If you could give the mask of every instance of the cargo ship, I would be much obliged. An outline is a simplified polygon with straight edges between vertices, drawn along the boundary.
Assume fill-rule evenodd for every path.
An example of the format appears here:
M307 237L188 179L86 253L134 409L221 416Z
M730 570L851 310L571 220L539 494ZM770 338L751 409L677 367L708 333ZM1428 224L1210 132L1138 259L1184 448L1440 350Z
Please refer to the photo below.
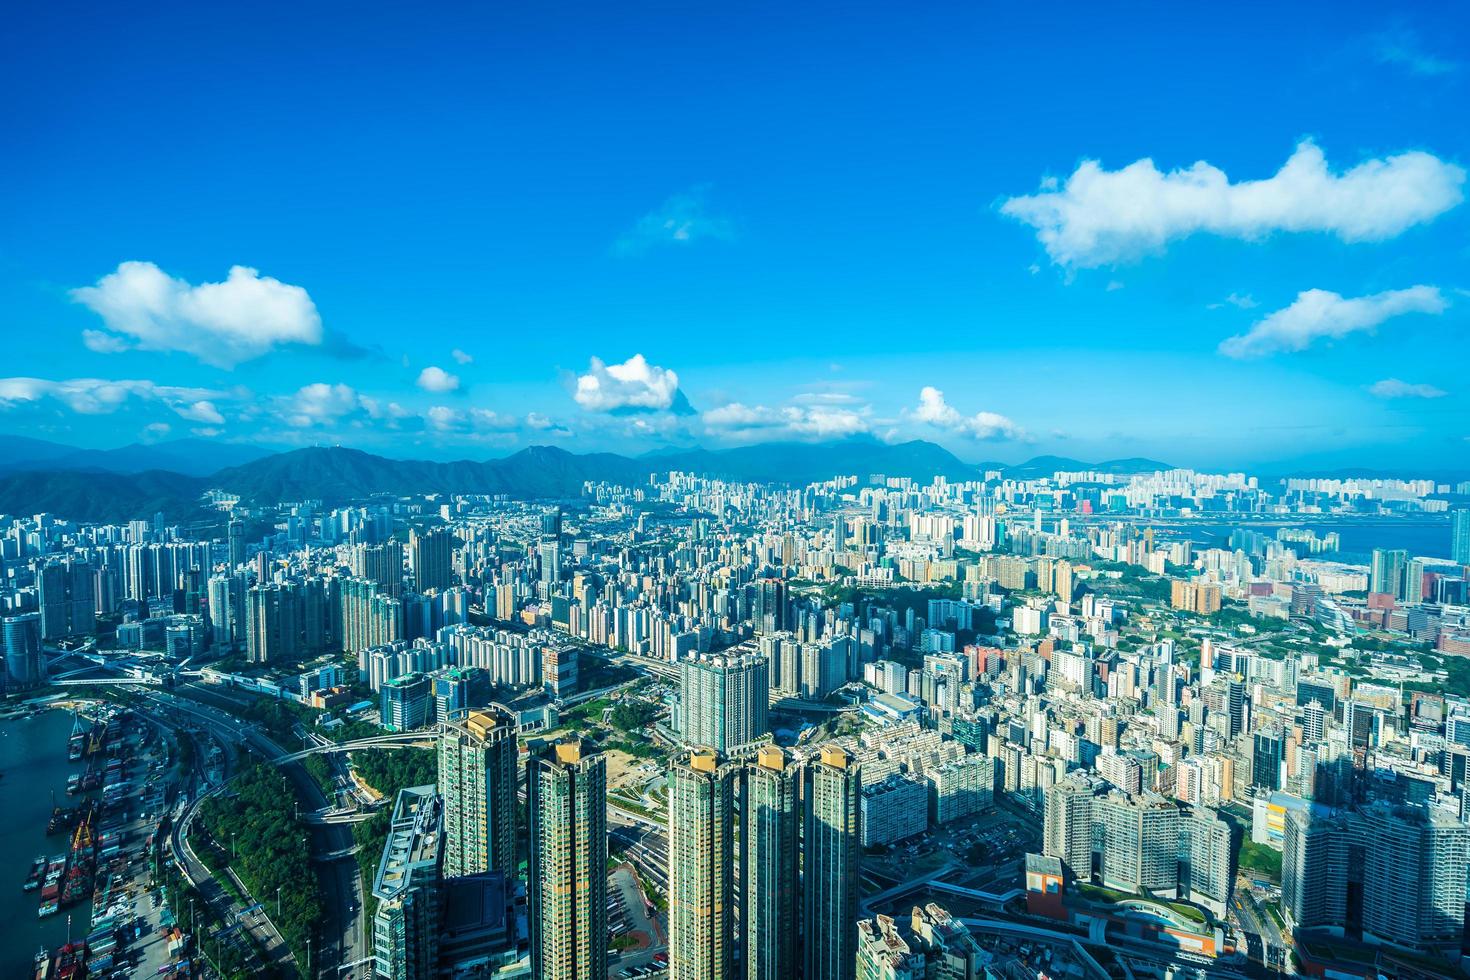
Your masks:
M43 948L36 953L34 960L34 980L50 980L52 961L51 954Z
M41 902L56 902L62 895L62 878L66 873L66 854L58 854L46 864L46 876L41 881Z
M39 889L46 873L47 861L45 856L41 855L35 859L31 870L23 885L23 891L33 891Z
M53 976L54 980L85 980L88 974L86 944L81 942L70 942L57 949Z

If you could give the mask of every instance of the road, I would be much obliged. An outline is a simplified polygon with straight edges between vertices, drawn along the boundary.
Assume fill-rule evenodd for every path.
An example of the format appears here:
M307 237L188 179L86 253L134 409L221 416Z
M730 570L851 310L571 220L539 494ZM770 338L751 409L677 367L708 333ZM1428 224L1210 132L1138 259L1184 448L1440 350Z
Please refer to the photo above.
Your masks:
M351 855L354 844L350 826L339 824L303 825L309 835L309 843L323 892L324 916L311 951L311 975L337 976L338 965L356 963L369 956L362 913L364 902L356 862ZM231 701L196 685L188 685L175 694L150 692L147 696L161 706L183 713L217 731L225 742L244 746L267 760L288 754L251 723L236 718L227 711ZM327 809L336 802L327 800L314 780L299 763L289 763L279 767L292 784L304 811Z
M264 913L247 914L245 904L236 900L197 856L188 835L199 805L209 794L196 788L188 805L169 828L169 847L176 864L222 922L238 922L251 936L271 964L286 967L294 964L294 956L274 925ZM144 697L143 704L135 704L151 721L171 731L179 738L194 738L178 729L176 716L160 710L160 706ZM240 894L249 894L236 878L232 880ZM204 757L196 741L196 761ZM227 774L232 754L225 755Z

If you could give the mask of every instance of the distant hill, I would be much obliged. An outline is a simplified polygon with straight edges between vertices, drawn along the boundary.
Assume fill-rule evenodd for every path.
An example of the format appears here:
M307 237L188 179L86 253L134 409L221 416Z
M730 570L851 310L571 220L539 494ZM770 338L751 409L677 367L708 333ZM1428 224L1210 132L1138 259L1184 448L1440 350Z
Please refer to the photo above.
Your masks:
M976 476L976 470L937 445L920 441L891 445L874 440L858 439L827 443L775 443L724 450L694 449L633 458L610 453L575 454L556 447L534 446L498 460L441 462L389 459L349 448L313 448L279 454L212 474L210 484L259 502L313 497L328 500L356 499L376 493L501 493L524 498L576 497L586 481L643 482L652 474L680 470L733 479L800 485L838 475L867 476L872 473L928 479L938 475L961 479Z
M0 471L33 470L100 470L117 473L139 473L149 470L160 470L199 476L207 475L225 467L236 466L271 455L273 450L253 446L193 438L174 440L148 444L137 443L113 449L85 449L26 437L0 437Z
M576 454L556 447L534 446L500 459L450 461L396 460L344 447L317 447L267 455L200 475L205 453L169 472L152 468L132 473L69 465L82 459L74 453L59 455L44 469L39 462L0 478L0 513L48 512L83 520L123 520L148 517L161 510L171 515L194 513L203 489L220 488L257 504L313 498L336 504L382 494L503 494L524 499L577 497L587 481L642 484L651 474L678 470L731 479L799 485L843 475L907 476L926 481L938 474L953 479L973 478L978 471L938 445L921 441L889 444L866 437L823 443L774 443L723 450L688 449L635 458L609 453ZM112 467L125 465L133 446L105 457Z
M45 471L25 471L0 478L0 513L13 514L50 513L81 521L113 523L150 518L160 511L175 519L192 517L199 512L198 500L207 483L199 477L162 471L148 471L132 474L113 473L99 470L49 470Z

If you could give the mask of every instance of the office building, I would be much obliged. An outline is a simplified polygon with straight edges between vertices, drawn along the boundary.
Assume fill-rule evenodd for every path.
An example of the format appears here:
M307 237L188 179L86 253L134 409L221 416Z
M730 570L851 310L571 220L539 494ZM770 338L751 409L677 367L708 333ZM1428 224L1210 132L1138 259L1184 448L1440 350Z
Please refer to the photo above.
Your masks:
M797 946L799 921L797 895L800 774L778 746L766 744L743 770L740 857L742 913L741 936L745 980L789 980L797 975L800 965Z
M371 889L377 903L372 932L376 976L385 980L429 980L437 975L440 924L439 863L444 840L439 801L433 785L402 789L395 801L388 834Z
M1400 549L1387 549L1375 548L1371 554L1369 581L1369 592L1390 595L1400 600L1404 597L1407 581L1408 551Z
M768 659L756 653L690 657L680 662L681 739L688 746L712 749L720 753L733 754L764 739L769 733L769 694Z
M424 727L432 722L431 680L424 674L414 672L385 680L380 688L380 723L391 732L409 731Z
M1470 566L1470 508L1460 508L1451 512L1451 547L1450 558L1455 564L1463 566Z
M34 687L45 679L45 662L41 637L40 614L35 612L6 617L0 623L0 635L3 639L3 649L5 660L5 678L7 690L19 690Z
M862 794L859 769L839 747L823 747L818 758L808 763L804 770L803 899L803 980L845 980L851 976L856 957L858 884L861 855L860 799Z
M670 767L668 790L669 980L732 980L734 972L734 792L739 769L721 764L714 751L696 750L675 760Z
M517 777L516 719L508 709L497 705L472 711L462 720L442 722L438 742L438 790L444 801L444 821L447 838L444 862L444 877L454 878L496 870L507 880L514 880L517 871L516 840Z
M606 980L608 973L606 778L606 760L579 741L567 741L545 748L528 762L527 779L530 863L528 887L532 974L539 980Z
M237 518L232 518L227 524L227 558L228 570L232 572L244 564L246 559L245 528L244 522Z

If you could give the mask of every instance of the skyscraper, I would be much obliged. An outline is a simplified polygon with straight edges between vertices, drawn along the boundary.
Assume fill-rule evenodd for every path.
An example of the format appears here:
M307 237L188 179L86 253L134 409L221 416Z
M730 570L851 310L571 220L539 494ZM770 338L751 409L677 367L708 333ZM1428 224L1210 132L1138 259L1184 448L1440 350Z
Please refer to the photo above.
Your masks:
M743 771L740 859L743 963L746 980L791 980L799 973L797 892L799 819L799 770L791 766L779 746L766 745Z
M1401 549L1379 549L1372 550L1371 558L1369 592L1392 595L1396 598L1403 598L1405 590L1407 565L1409 560L1408 552Z
M409 549L415 589L420 593L432 590L443 591L455 584L453 565L453 534L446 528L438 528L425 532L415 529L410 532Z
M444 861L444 877L457 878L493 869L513 881L517 868L515 848L517 793L516 765L517 751L515 718L507 708L496 705L470 712L462 721L443 723L438 741L438 789L444 800L444 821L447 840Z
M732 753L769 735L769 668L767 658L755 652L736 655L715 655L689 658L681 662L681 735L685 745L710 748L721 753Z
M804 779L805 819L803 842L803 924L804 980L843 980L852 976L856 956L858 883L861 856L859 803L861 796L860 773L842 750L831 746L822 748L819 758L806 766Z
M1451 560L1456 564L1464 566L1470 566L1470 508L1464 508L1451 511Z
M734 792L738 771L734 766L721 765L715 752L699 748L671 763L668 795L669 969L670 980L732 980L734 969Z
M1470 825L1423 809L1379 802L1359 810L1335 813L1319 807L1286 812L1282 879L1283 907L1298 927L1348 927L1380 941L1415 948L1458 947L1465 920L1464 882L1470 867Z
M245 528L243 521L237 518L232 518L227 525L227 547L229 571L234 571L246 561L246 550L244 534Z
M608 972L606 782L606 760L579 741L557 743L529 760L527 775L530 863L528 884L532 974L540 980L606 980Z
M432 785L401 789L395 802L389 832L373 883L372 893L378 900L372 931L376 976L388 980L428 980L437 975L440 925L438 885L440 853L445 835L441 834L440 803Z
M40 623L40 615L34 611L4 618L0 625L3 629L3 649L5 660L5 680L8 689L28 688L40 683L45 674L45 660L42 650Z
M84 561L65 560L48 562L39 568L36 576L42 639L49 640L95 632L95 600L94 569Z

